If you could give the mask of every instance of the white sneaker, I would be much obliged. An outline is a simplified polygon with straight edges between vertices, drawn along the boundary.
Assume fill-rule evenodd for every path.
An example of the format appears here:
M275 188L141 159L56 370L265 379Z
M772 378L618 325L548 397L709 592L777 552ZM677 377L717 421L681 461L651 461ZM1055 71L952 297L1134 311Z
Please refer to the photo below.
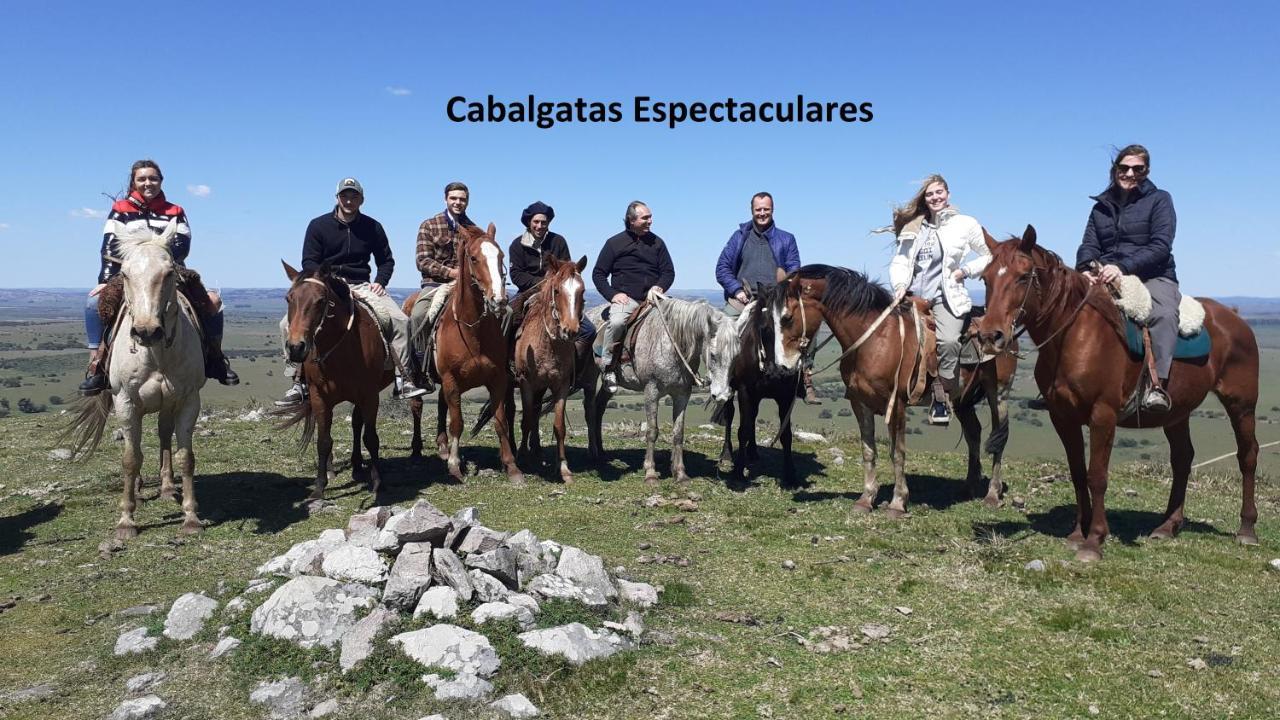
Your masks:
M426 395L428 391L415 385L410 381L396 377L396 393L400 398L405 400Z
M1141 408L1144 410L1157 413L1167 412L1171 406L1171 402L1169 396L1162 388L1157 387L1153 387L1148 390L1141 403Z
M296 381L281 399L274 402L276 406L284 407L300 403L306 399L308 394L306 386Z
M612 371L604 372L602 379L605 386L610 393L616 393L618 389L616 374Z

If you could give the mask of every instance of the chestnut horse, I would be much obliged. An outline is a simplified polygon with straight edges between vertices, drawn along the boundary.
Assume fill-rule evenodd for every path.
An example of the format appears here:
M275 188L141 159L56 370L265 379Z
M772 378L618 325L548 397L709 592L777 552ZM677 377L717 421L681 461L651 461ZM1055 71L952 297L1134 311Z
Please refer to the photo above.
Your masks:
M541 450L538 431L543 395L549 391L555 409L554 428L559 460L559 471L563 482L567 484L573 481L565 456L565 406L577 374L575 344L583 315L585 286L581 274L586 265L585 256L576 264L548 255L544 258L546 273L527 306L520 335L515 342L515 375L521 391L523 413L521 425L520 457L530 456L540 460Z
M855 512L872 511L878 488L876 477L875 415L886 415L895 477L893 497L885 513L894 518L905 514L909 495L905 472L905 429L909 391L916 376L916 359L932 348L920 348L909 303L894 305L892 293L853 270L823 265L802 266L779 285L770 304L761 308L760 325L772 325L774 361L785 369L798 369L804 348L814 339L821 323L825 321L844 350L839 369L860 431L864 471L864 490L854 505ZM1008 357L1002 361L991 360L960 369L954 403L969 446L969 488L975 495L981 491L981 464L978 454L980 430L974 407L975 390L979 387L985 392L992 411L992 429L987 449L993 456L993 470L983 503L997 506L1002 488L1002 454L1008 435L1007 397L1017 363Z
M313 271L300 272L282 261L286 273L292 284L287 295L289 328L285 346L289 359L300 366L309 391L309 399L278 410L286 419L282 427L303 423L302 444L306 445L316 431L317 466L315 486L310 499L322 499L328 481L333 479L331 432L334 406L343 401L352 403L351 425L352 431L351 466L353 480L362 473L361 438L370 456L368 468L370 489L376 497L380 487L379 456L380 442L376 427L380 391L392 382L395 373L388 362L387 349L376 321L358 307L348 283L330 273L326 264Z
M513 455L511 425L513 396L508 360L509 346L504 327L507 311L506 284L503 253L495 240L496 229L491 222L485 232L474 226L460 227L456 259L457 277L437 324L433 360L440 376L440 389L437 399L437 450L441 459L446 459L450 476L457 480L463 479L459 449L463 425L461 406L462 393L475 387L486 386L494 407L494 423L500 446L500 459L511 482L522 483L524 478ZM414 416L413 451L417 456L422 448L420 418L422 405L415 400L411 405ZM411 311L413 302L406 300L405 307ZM448 415L447 435L445 425L446 411Z
M1220 399L1234 430L1242 482L1241 524L1236 536L1241 544L1256 544L1255 470L1258 451L1254 417L1259 388L1259 358L1256 338L1247 323L1234 311L1211 299L1199 299L1206 312L1204 331L1210 334L1212 349L1207 359L1173 362L1167 389L1173 405L1167 413L1134 415L1121 421L1121 409L1137 386L1145 363L1130 356L1124 341L1123 321L1112 299L1053 253L1036 245L1035 228L1028 226L1023 236L999 243L986 239L994 257L982 276L987 286L988 312L977 324L978 336L984 347L998 351L1007 347L1014 323L1021 323L1040 350L1034 375L1065 451L1077 499L1077 519L1068 539L1079 561L1100 560L1101 548L1109 532L1104 505L1109 463L1116 427L1161 427L1169 441L1173 481L1163 521L1150 537L1169 538L1185 523L1184 502L1194 453L1188 418L1211 391ZM1089 427L1089 458L1087 466L1081 426Z

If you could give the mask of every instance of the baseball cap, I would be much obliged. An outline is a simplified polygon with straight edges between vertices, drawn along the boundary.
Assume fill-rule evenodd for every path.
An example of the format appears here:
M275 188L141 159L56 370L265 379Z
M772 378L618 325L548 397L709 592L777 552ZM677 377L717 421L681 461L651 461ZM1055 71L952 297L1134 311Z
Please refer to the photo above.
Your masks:
M336 195L346 190L353 190L363 196L364 194L362 185L354 178L348 177L340 181L337 186Z

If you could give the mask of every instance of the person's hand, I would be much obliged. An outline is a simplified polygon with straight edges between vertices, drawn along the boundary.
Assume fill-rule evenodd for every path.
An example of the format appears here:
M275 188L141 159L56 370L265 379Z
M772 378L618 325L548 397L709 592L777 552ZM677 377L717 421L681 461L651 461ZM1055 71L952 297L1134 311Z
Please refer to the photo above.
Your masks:
M1100 284L1109 284L1119 279L1122 274L1122 272L1118 266L1114 264L1109 264L1102 267L1098 275Z
M386 289L379 283L375 282L371 283L369 287L371 292L375 295L380 296L385 296L387 293Z
M89 291L89 297L94 297L99 295L105 287L107 285L104 283L99 283Z
M452 280L456 280L459 275L458 268L450 268L448 272L448 277Z
M749 298L744 290L740 290L735 293L734 298L745 306L749 302Z
M628 295L621 292L617 292L611 299L611 303L621 305L628 303L630 299Z
M960 269L956 269L952 274L953 280L958 283L963 283L966 277L964 270Z

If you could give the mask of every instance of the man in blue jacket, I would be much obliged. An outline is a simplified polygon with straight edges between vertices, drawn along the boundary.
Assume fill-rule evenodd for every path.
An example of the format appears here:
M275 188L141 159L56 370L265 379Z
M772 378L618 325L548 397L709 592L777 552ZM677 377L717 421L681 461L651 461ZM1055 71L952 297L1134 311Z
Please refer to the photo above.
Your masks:
M726 302L724 313L736 318L751 298L753 289L759 284L772 285L800 267L801 263L795 238L792 234L777 227L773 220L774 203L770 192L759 192L753 196L750 203L752 219L742 224L730 237L717 262L716 279L723 289ZM806 389L805 402L812 404L820 403L813 388L810 369L806 368L803 375Z

